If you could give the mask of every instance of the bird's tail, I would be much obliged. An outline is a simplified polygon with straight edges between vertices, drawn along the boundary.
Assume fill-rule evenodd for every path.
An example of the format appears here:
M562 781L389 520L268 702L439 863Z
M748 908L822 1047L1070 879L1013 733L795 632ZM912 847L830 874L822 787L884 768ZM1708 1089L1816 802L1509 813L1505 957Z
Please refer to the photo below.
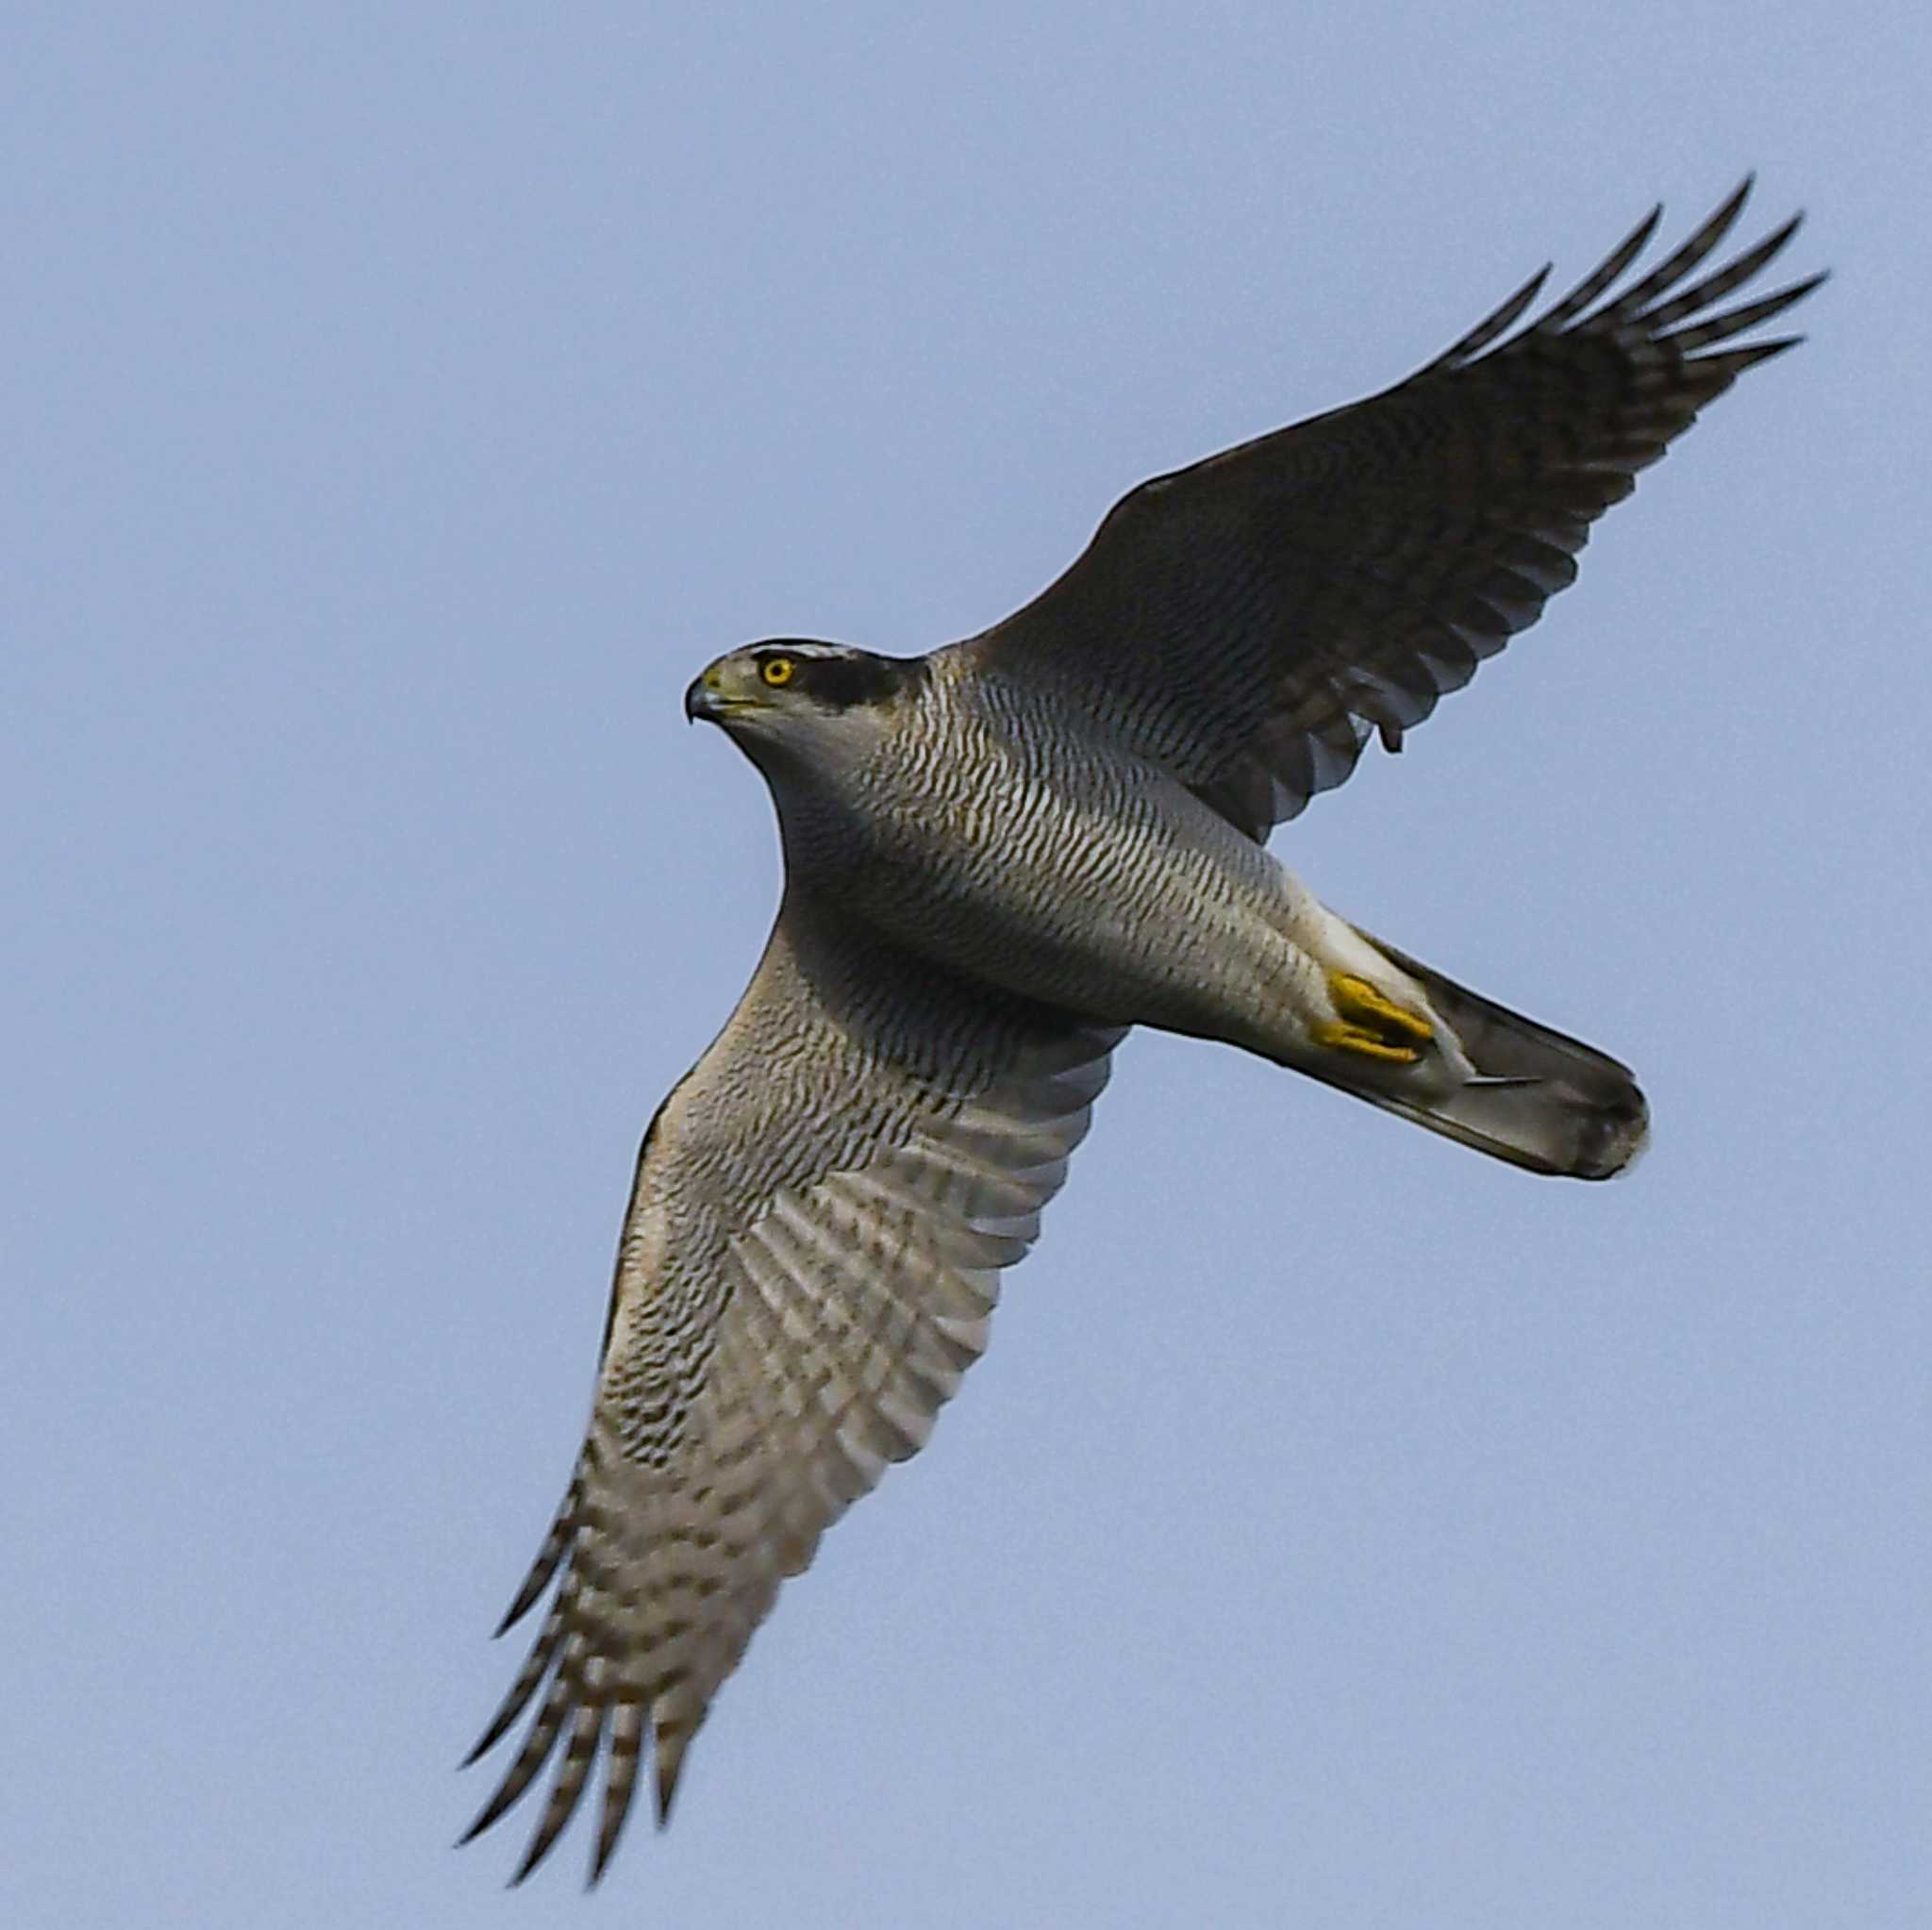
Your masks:
M1434 1019L1452 1033L1472 1071L1453 1083L1412 1081L1360 1073L1337 1058L1305 1069L1363 1099L1500 1159L1539 1173L1603 1180L1626 1169L1643 1149L1647 1135L1647 1104L1627 1068L1601 1052L1484 999L1367 933L1359 936L1424 991Z

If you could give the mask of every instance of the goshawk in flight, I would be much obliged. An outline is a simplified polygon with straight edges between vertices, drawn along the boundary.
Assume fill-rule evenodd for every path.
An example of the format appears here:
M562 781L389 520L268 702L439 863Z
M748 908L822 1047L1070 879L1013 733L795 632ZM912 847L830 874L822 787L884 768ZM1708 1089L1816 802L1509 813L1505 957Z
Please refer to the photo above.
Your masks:
M824 1530L893 1462L913 1454L985 1342L1002 1270L1027 1253L1125 1031L1138 1024L1233 1043L1532 1173L1604 1179L1630 1162L1645 1138L1644 1099L1616 1060L1485 1000L1330 912L1264 849L1270 829L1348 775L1372 734L1391 749L1572 581L1591 524L1740 374L1792 341L1736 339L1791 307L1821 276L1721 310L1786 244L1797 221L1703 274L1742 208L1749 182L1657 268L1624 283L1659 219L1654 212L1570 293L1523 326L1542 274L1421 372L1389 391L1141 485L1115 506L1082 556L1034 602L980 636L908 659L813 641L763 641L722 656L689 687L688 713L719 724L761 771L776 804L787 870L782 904L760 964L721 1035L662 1105L644 1140L620 1245L590 1429L560 1511L504 1626L558 1584L532 1653L475 1752L491 1748L535 1702L525 1741L470 1834L492 1824L563 1751L519 1878L546 1854L606 1758L593 1881L618 1841L648 1742L661 1822L691 1740L785 1578L805 1569Z

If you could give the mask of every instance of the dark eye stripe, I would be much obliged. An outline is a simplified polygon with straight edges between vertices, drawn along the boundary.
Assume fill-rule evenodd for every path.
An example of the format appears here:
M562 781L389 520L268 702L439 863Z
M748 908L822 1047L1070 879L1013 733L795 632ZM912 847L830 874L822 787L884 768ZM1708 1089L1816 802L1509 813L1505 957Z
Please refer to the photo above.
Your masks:
M816 700L836 710L884 702L922 674L917 663L867 655L800 660L797 680Z
M773 640L752 650L759 679L767 688L808 695L817 705L834 710L882 703L926 676L924 658L902 659L791 640ZM790 672L774 680L769 674L772 665L789 663Z

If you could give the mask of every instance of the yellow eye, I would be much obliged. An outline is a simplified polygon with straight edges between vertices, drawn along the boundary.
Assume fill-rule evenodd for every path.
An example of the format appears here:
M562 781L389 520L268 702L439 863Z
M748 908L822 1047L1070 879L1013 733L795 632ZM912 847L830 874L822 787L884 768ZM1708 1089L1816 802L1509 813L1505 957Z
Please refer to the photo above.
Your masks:
M776 689L788 685L794 677L796 667L794 659L784 656L775 656L764 659L760 666L761 678L765 685Z

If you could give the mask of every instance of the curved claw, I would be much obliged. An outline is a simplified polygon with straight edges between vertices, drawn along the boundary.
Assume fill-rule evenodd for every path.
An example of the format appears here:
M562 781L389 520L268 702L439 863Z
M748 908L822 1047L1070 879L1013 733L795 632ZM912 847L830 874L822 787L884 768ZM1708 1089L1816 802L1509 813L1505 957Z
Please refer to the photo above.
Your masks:
M1337 1018L1312 1027L1312 1035L1318 1044L1391 1063L1414 1064L1435 1037L1433 1025L1420 1014L1396 1003L1368 981L1353 974L1332 973L1326 985Z

